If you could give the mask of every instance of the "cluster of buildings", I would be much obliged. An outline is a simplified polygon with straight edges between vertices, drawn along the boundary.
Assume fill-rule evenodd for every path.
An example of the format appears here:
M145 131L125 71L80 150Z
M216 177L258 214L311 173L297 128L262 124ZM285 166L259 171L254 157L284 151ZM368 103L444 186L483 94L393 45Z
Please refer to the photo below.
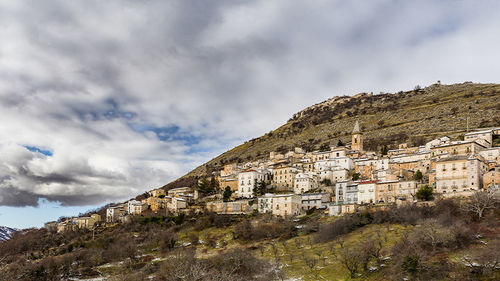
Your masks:
M132 200L107 209L105 223L125 222L130 216L142 214L148 211L156 213L177 214L181 212L199 211L204 209L221 214L269 213L278 216L294 216L312 209L320 209L330 215L354 212L359 206L385 206L389 204L403 204L407 202L415 202L417 190L424 185L432 186L435 195L444 197L461 196L469 196L476 190L500 187L500 146L494 146L500 135L500 127L481 131L466 133L461 140L453 140L446 136L431 141L421 146L412 147L405 143L400 143L397 149L388 150L386 155L371 151L365 151L363 145L364 137L358 122L355 122L351 143L345 146L332 146L325 151L306 152L299 146L286 153L270 152L269 158L241 164L234 163L226 165L213 175L219 184L219 194L204 198L199 198L196 187L183 187L169 190L157 189L150 191L147 198L140 201ZM101 220L86 218L73 218L72 220L56 224L56 229L61 231L73 227L91 228ZM229 188L232 192L230 200L222 201L222 192ZM71 225L63 228L62 223Z
M233 164L227 165L216 175L222 189L231 188L235 202L211 202L216 207L210 208L221 213L235 213L232 204L242 203L241 213L251 209L280 216L294 215L312 208L324 209L326 213L333 215L354 211L358 206L367 205L372 206L415 202L418 189L426 184L434 188L434 195L443 197L468 196L477 190L500 187L500 147L495 145L495 140L500 136L500 127L481 131L466 133L461 140L453 140L446 136L431 141L421 146L410 147L407 143L400 143L397 149L388 150L386 155L370 151L365 151L363 146L364 136L357 121L352 132L352 140L349 146L333 146L327 151L304 152L300 147L283 154L271 151L268 159L246 163L240 166ZM253 191L262 182L271 189L271 193L260 195ZM257 206L246 207L252 200L256 201Z
M45 223L45 227L48 231L53 232L58 232L73 231L79 229L92 229L96 226L101 222L101 216L97 214L93 214L89 216L67 218L59 222L49 222Z
M54 232L61 232L79 229L92 229L99 225L112 225L116 223L123 223L128 221L133 215L140 215L148 211L153 213L167 215L171 214L173 215L189 211L188 204L193 204L197 197L197 192L189 187L181 187L166 191L161 188L152 190L147 193L147 198L140 200L130 200L124 203L106 208L106 216L103 221L100 215L94 214L88 217L75 217L66 219L59 222L49 222L45 224L45 228Z

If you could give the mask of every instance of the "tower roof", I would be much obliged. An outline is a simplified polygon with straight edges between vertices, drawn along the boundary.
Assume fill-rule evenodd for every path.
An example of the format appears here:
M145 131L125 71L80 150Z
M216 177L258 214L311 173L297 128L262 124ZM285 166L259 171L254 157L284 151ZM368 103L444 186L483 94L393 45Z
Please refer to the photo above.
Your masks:
M354 126L354 130L353 128L352 134L356 134L361 133L361 132L360 128L359 123L357 120Z

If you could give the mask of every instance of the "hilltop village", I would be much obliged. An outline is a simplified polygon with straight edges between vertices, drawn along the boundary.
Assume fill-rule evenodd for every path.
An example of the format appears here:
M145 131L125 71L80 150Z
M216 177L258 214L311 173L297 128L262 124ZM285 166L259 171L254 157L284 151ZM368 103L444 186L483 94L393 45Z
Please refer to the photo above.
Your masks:
M63 219L45 224L46 229L59 232L81 228L92 229L99 225L107 226L127 222L133 216L149 214L164 215L194 214L208 211L220 214L238 214L269 213L275 216L291 217L317 210L329 216L337 216L362 209L385 208L392 205L411 204L432 204L432 198L457 197L467 197L480 190L497 190L500 186L500 128L493 128L467 133L457 140L444 136L414 148L405 143L399 144L397 149L390 150L385 147L379 152L365 151L363 145L364 137L360 124L356 121L352 133L352 142L345 145L339 141L336 146L322 146L318 151L306 152L300 147L286 153L270 152L268 159L240 164L226 164L223 169L206 178L200 180L196 186L181 187L168 190L161 188L149 191L139 200L133 200L106 208L105 218L96 213L85 216Z

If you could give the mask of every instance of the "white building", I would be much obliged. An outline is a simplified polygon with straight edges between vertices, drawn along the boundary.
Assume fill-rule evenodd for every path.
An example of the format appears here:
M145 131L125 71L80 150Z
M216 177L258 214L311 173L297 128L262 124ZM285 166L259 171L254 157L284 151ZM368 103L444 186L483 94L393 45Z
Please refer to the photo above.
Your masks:
M479 154L484 158L487 163L495 163L491 166L495 166L496 164L500 164L500 147L493 147L480 151Z
M238 196L241 197L247 198L251 198L253 197L253 193L254 187L257 182L265 181L265 177L264 173L258 171L253 169L250 169L243 171L238 174Z
M339 204L358 204L358 190L357 183L355 183L349 180L345 180L347 181L340 181L335 184L335 191L336 203Z
M358 183L357 190L358 188L358 196L357 200L359 204L364 204L375 203L376 201L375 195L376 193L376 186L377 180L373 180L371 181L366 181Z
M172 197L170 201L170 202L167 203L167 208L170 212L177 213L179 212L179 210L187 208L187 203L186 199L177 197Z
M395 184L396 188L395 196L398 200L411 202L415 200L416 200L416 194L418 185L416 181L410 180L412 181L399 181L396 185Z
M357 183L353 183L347 185L345 193L345 199L344 204L359 204L358 195L359 194L358 189L358 185Z
M114 206L116 207L111 207L106 209L106 222L109 223L113 223L119 221L119 217L125 213L125 211L122 206Z
M335 170L326 170L319 172L319 175L320 181L324 179L328 179L333 183L337 182L338 181L342 181L348 179L349 171L345 169L339 169Z
M312 172L306 172L304 173L297 173L295 177L294 189L294 193L297 194L301 194L310 190L318 189L319 185L318 180L319 179L316 173Z
M330 193L304 193L306 194L301 194L301 205L302 210L308 210L314 208L318 209L327 205L330 200Z
M354 166L353 167L353 162L351 158L347 157L339 157L337 158L333 158L329 159L319 160L314 163L315 171L319 173L320 172L326 170L339 170L341 169L352 170Z
M384 170L389 169L389 158L371 159L364 158L362 159L358 159L354 161L355 166L360 167L369 166L367 167L372 167L372 170Z
M435 139L433 140L427 143L426 142L425 149L426 151L430 151L432 147L440 146L441 145L448 144L452 141L451 140L449 137L445 136L437 139Z
M261 213L272 213L273 207L273 199L275 196L275 194L267 193L259 197L258 198L258 212Z
M283 217L299 215L301 208L301 196L296 194L279 194L274 196L273 201L273 209L272 213L276 216L281 216Z
M129 201L128 202L128 213L134 215L138 215L140 214L147 209L147 204L136 200L131 200Z
M493 131L494 130L490 129L489 130L479 131L467 133L464 136L464 140L467 141L474 141L480 143L486 147L490 147L492 146L493 138Z

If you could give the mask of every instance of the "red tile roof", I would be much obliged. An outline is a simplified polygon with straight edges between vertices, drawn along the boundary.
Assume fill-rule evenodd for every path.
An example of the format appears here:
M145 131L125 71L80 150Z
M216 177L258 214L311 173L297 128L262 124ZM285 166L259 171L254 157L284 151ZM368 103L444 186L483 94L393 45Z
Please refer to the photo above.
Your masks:
M366 181L360 182L357 184L367 184L376 183L379 181L377 180L372 180L370 181Z

